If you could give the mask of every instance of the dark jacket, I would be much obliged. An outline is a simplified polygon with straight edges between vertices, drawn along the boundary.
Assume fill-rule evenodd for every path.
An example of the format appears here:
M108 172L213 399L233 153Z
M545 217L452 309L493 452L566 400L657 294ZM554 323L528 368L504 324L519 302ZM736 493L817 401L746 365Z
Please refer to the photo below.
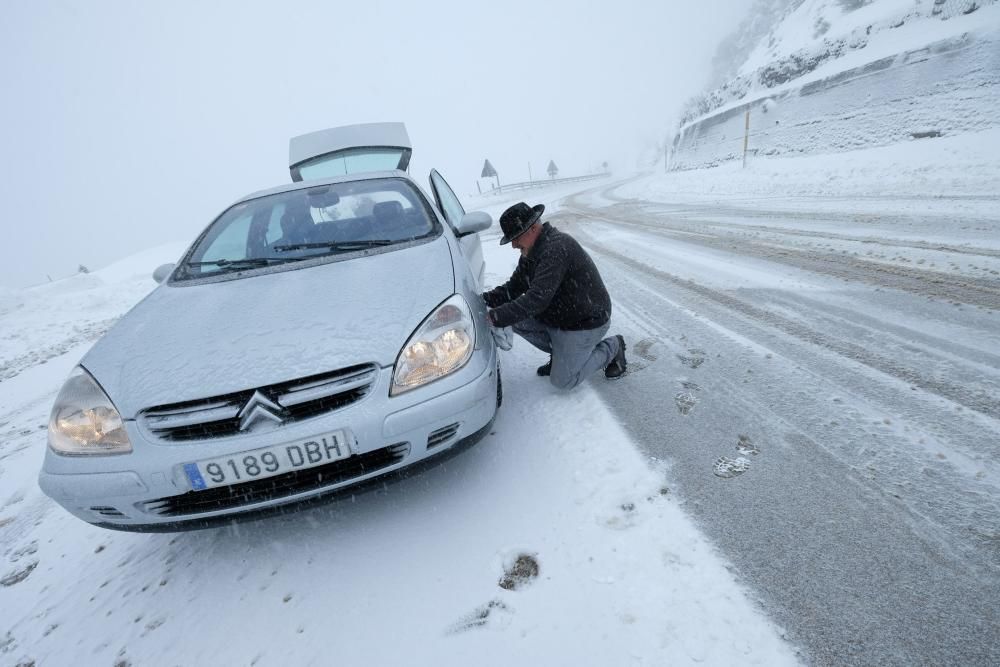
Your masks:
M526 257L521 257L517 267L509 280L502 285L482 295L492 312L494 326L500 327L509 326L525 319L533 317L547 326L567 330L583 330L596 328L606 323L611 316L611 300L595 264L578 242L570 236L545 223L542 231Z

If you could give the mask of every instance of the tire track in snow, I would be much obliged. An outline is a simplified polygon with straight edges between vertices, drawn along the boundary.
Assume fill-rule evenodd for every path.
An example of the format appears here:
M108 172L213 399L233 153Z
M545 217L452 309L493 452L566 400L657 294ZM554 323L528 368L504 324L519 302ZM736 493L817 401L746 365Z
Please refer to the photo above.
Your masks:
M636 270L692 292L810 344L819 346L910 384L993 418L1000 419L1000 397L940 379L930 378L892 358L880 354L862 346L810 328L804 324L743 301L733 296L655 268L627 256L610 248L588 235L587 246Z
M597 214L581 209L572 209L579 215L589 219L638 228L658 235L729 252L733 250L734 244L739 240L739 254L783 263L805 270L849 280L859 280L881 287L901 290L928 297L950 300L1000 311L1000 281L975 277L953 276L940 272L899 266L833 253L823 253L742 238L729 238L711 235L711 225L691 229L671 227L672 222L660 219L655 222L646 222L604 210ZM952 247L942 246L947 252L957 252ZM865 243L865 239L858 238L856 242ZM896 246L907 246L904 242Z

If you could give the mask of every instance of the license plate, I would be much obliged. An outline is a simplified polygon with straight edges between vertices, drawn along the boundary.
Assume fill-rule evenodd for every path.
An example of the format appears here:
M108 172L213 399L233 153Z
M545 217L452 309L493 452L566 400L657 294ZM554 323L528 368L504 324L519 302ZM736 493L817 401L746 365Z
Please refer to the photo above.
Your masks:
M346 458L351 455L346 434L343 430L296 442L271 446L220 457L187 463L183 467L193 490L199 490L242 483L278 475L295 470L314 467Z

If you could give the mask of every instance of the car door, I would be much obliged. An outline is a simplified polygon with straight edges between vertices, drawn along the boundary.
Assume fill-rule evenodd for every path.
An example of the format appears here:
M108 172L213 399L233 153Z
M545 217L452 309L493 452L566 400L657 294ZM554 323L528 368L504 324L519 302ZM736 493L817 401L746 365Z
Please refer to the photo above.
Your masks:
M449 185L436 169L432 169L429 178L432 192L439 210L441 211L452 230L456 229L459 222L465 214L464 207ZM473 233L459 238L459 244L477 282L477 286L481 288L484 279L485 267L479 233Z

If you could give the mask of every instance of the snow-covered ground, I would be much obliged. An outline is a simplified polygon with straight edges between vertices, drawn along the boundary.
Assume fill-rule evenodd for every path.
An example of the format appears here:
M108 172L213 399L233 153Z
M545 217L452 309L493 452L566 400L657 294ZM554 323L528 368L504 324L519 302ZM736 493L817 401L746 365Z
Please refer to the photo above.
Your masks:
M680 508L667 480L664 464L644 459L589 385L563 396L533 374L541 354L521 343L504 356L506 399L492 433L474 448L428 472L355 499L237 526L173 535L127 534L97 529L70 516L41 493L34 482L44 454L48 410L63 379L95 338L155 285L149 276L158 264L176 260L183 244L152 249L99 271L24 290L6 290L0 297L0 632L0 665L125 664L554 664L649 665L672 664L795 664L795 651ZM504 281L517 256L491 233L483 234L490 283ZM495 214L522 196L557 208L566 188L470 202ZM538 572L509 590L498 585L522 554L536 561Z

